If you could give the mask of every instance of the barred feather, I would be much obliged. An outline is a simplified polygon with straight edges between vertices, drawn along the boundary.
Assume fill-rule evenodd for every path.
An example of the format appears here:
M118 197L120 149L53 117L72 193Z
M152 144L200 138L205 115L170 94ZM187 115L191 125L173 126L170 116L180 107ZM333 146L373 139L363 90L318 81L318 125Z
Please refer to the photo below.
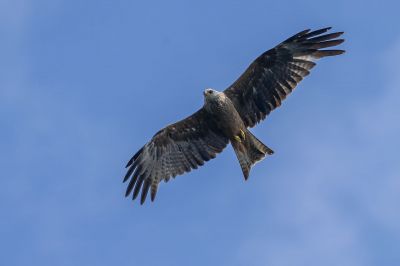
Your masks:
M315 66L315 60L328 56L334 56L344 53L344 50L318 50L321 49L336 46L342 43L344 39L336 39L344 32L338 32L327 34L323 34L332 28L328 27L314 31L306 30L300 32L287 39L272 49L267 51L258 57L239 78L228 88L224 92L232 101L244 122L246 126L253 127L267 116L271 111L280 106L282 101L289 95L301 80L309 74L311 69Z
M207 161L213 158L225 148L229 141L218 129L215 123L202 108L193 115L183 120L168 126L161 130L131 158L127 165L128 170L123 182L129 181L126 192L127 197L133 192L132 198L135 199L139 196L141 190L140 204L144 203L149 191L151 195L151 201L154 201L158 188L158 184L163 180L167 182L170 178L190 171L196 169Z

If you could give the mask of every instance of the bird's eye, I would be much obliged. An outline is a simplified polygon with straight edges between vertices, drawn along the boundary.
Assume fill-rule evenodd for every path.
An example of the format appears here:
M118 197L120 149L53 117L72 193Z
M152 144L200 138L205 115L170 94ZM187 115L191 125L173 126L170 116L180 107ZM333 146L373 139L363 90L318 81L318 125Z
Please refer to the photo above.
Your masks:
M208 90L208 94L212 94L212 93L211 89L209 92Z

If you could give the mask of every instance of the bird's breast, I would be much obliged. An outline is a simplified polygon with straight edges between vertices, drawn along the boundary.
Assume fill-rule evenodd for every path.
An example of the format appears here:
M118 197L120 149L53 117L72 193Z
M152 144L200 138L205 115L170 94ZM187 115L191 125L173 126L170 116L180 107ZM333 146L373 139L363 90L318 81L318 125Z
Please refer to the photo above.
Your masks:
M213 102L209 107L209 111L210 111L218 126L225 135L230 138L236 135L240 130L245 128L244 124L239 114L231 101L227 98L221 100Z

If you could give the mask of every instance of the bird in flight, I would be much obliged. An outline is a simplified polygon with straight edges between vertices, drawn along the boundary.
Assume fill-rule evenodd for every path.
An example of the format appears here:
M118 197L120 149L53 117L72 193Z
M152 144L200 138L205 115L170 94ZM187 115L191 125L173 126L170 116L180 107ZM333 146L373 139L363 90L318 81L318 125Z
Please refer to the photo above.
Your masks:
M251 167L267 155L272 155L273 151L254 136L248 129L260 122L286 98L315 65L315 61L323 57L343 54L344 50L326 49L340 44L345 40L337 38L344 32L326 33L331 27L312 31L308 29L296 34L264 53L254 60L242 75L230 86L222 92L207 88L203 93L204 97L204 105L197 112L182 120L167 126L156 133L151 140L136 152L126 165L128 169L123 182L129 181L126 191L126 197L133 191L133 199L137 198L141 191L140 203L144 204L149 190L151 195L151 202L155 199L159 183L163 180L167 182L174 177L198 168L221 152L227 145L231 143L238 159L244 178L248 179Z

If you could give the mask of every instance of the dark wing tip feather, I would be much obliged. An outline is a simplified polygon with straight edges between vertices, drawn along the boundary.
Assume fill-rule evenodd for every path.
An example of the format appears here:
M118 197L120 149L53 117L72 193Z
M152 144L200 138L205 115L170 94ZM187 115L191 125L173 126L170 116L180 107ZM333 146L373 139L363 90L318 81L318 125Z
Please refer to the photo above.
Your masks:
M133 158L131 158L126 165L125 168L129 167L133 162Z
M343 54L345 50L334 50L336 49L328 50L323 50L321 49L337 46L341 44L346 40L342 39L336 39L344 33L343 31L326 34L323 34L332 28L330 27L310 32L291 41L285 44L291 49L294 56L305 56L310 55L317 59L327 56L333 56Z
M308 29L301 31L295 34L284 41L283 43L290 42L308 33L311 29Z
M325 27L327 28L322 28L318 30L313 31L303 35L304 36L300 36L303 38L309 38L314 36L319 35L328 31L333 27Z
M153 184L151 186L151 201L153 202L155 199L157 192L158 188L158 184L153 182Z
M316 37L310 38L307 39L307 42L317 42L321 41L330 40L340 37L344 32L333 32L335 33L331 33L322 35Z
M320 58L328 56L333 56L340 55L346 52L344 51L346 50L318 50L313 53L313 54L316 58Z
M344 42L344 39L334 39L336 40L332 40L317 42L313 43L310 45L306 44L306 46L308 46L313 49L320 49L335 46L339 45Z
M285 44L294 42L295 43L303 43L301 44L311 43L315 44L320 42L322 41L326 41L331 40L337 38L343 34L344 33L343 31L326 34L323 33L325 33L331 29L331 27L328 27L313 31L308 30L300 32L294 35L283 42Z
M140 155L142 152L144 148L143 146L142 148L137 151L128 162L126 166L124 167L126 168L130 166Z
M129 196L129 195L134 187L137 181L137 177L139 176L135 175L136 174L136 172L130 181L126 190L125 197Z
M283 42L284 43L292 42L292 41L304 39L308 39L314 36L316 36L326 32L330 30L333 27L325 27L327 28L322 28L318 30L312 31L310 30L312 29L307 29L299 32L290 37Z
M139 194L141 188L144 180L144 179L142 175L137 182L136 186L134 188L132 199L133 200L135 200Z
M301 80L309 74L311 69L316 65L315 61L326 56L333 56L343 54L344 50L329 49L344 42L344 39L337 39L345 32L339 32L327 33L332 27L327 27L314 30L307 29L297 33L276 46L260 55L238 79L229 87L224 92L234 103L246 126L252 127L265 118L271 111L280 106L282 101L290 94Z
M127 172L123 180L123 184L124 183L128 180L132 173L134 169L134 167L130 167Z
M149 189L150 189L151 181L150 179L146 179L144 182L142 189L141 200L140 199L140 204L143 205L146 199Z

